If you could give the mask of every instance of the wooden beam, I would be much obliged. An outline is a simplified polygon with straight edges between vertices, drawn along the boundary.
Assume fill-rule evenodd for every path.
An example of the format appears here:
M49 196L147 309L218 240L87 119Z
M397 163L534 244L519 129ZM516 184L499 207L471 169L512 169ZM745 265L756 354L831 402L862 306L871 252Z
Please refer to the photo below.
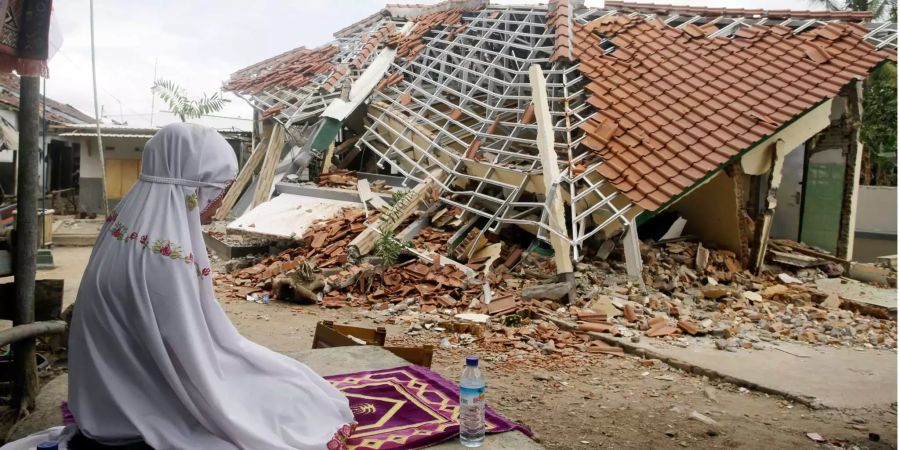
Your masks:
M272 130L268 145L262 165L256 187L251 208L256 206L268 200L271 194L275 170L282 155L282 149L284 145L284 130L283 126L275 125Z
M357 135L352 137L345 140L335 147L334 154L339 156L346 152L354 144L360 139L361 135Z
M786 146L784 141L779 139L775 143L771 163L771 167L766 200L766 206L757 224L755 234L753 254L751 261L751 270L758 274L763 265L773 218L775 209L777 205L777 192L782 180L784 159L789 150Z
M550 114L546 88L546 82L541 69L539 65L535 64L529 68L529 74L538 131L537 142L540 153L543 173L544 193L547 197L549 202L548 220L549 226L557 233L550 233L550 239L558 274L563 274L568 278L574 269L571 258L571 246L568 240L556 235L568 236L566 227L562 196L559 189L553 189L553 182L560 179L560 172L554 147L553 123ZM570 292L570 300L573 300L574 292Z
M335 146L333 142L328 146L323 162L321 174L326 174L331 170L332 166L332 160L335 150Z
M40 120L39 110L40 90L40 76L21 76L20 81L18 124L19 134L17 204L14 274L17 285L16 294L14 298L15 310L13 321L14 326L28 325L34 322L34 300L36 281L36 258L38 242L38 206L37 202L40 144L39 138ZM36 343L34 339L20 339L11 347L15 357L13 364L14 371L12 401L13 407L17 408L20 414L32 411L35 406L35 400L39 387L35 360L36 354ZM104 149L99 149L101 156Z
M390 210L384 212L377 222L371 225L357 235L349 244L349 254L354 257L359 257L370 253L381 234L379 230L386 231L393 231L419 208L419 204L430 197L430 193L436 184L437 177L441 174L441 170L434 170L425 181L417 185L404 196L403 200L391 206Z
M265 154L264 149L268 140L264 138L257 145L246 163L231 186L223 199L223 203L214 216L215 220L222 220L226 218L238 200L262 161Z

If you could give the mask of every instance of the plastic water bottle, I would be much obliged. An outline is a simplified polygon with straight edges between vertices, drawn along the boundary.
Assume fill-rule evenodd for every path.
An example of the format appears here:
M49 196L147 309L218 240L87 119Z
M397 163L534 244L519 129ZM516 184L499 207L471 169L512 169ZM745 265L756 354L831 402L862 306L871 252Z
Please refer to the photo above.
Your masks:
M466 357L466 366L461 376L460 385L460 443L467 447L479 447L483 444L485 436L485 400L486 386L484 378L478 366L479 361L477 356Z

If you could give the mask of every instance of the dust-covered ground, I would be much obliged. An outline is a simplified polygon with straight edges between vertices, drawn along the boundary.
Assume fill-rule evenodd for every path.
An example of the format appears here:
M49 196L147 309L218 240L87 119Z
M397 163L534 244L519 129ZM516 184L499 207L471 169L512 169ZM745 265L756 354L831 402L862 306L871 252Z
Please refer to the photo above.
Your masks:
M489 386L488 402L500 413L532 429L542 444L549 448L563 449L622 448L628 449L705 448L790 449L819 447L806 434L812 432L846 448L897 448L896 398L892 399L894 407L868 410L813 410L780 398L741 389L733 385L688 374L655 360L583 353L547 356L520 350L492 352L477 343L440 349L440 341L447 333L424 333L417 336L407 336L401 326L387 325L389 342L431 344L437 347L433 369L451 379L458 379L466 354L478 354L482 359ZM322 319L363 326L375 326L370 311L355 308L325 309L315 306L301 306L275 301L265 305L220 296L221 304L238 329L250 339L276 351L284 352L310 348L315 324ZM40 278L62 278L66 280L65 304L72 302L91 248L65 248L54 252L59 269L41 273ZM708 424L689 417L696 411L716 423ZM810 384L817 382L818 374L809 373Z
M589 448L706 448L789 449L818 447L806 434L814 432L835 443L842 442L846 448L896 448L897 417L895 408L872 410L813 410L778 397L747 391L733 385L687 374L657 361L628 356L622 357L581 353L570 357L524 355L515 355L516 350L501 353L485 352L476 345L436 350L433 369L452 380L461 374L465 354L477 354L482 358L489 386L488 401L498 412L531 428L546 447L564 449ZM245 336L276 351L287 351L310 348L316 321L329 320L363 326L374 326L369 311L352 308L330 310L312 306L300 306L274 301L267 305L231 299L221 301L229 316ZM438 347L442 334L435 333L410 339L403 334L403 327L388 325L388 341L429 343ZM689 417L695 411L715 421L716 425L709 425ZM877 434L881 442L870 441L869 433ZM816 382L816 374L809 374L811 383Z

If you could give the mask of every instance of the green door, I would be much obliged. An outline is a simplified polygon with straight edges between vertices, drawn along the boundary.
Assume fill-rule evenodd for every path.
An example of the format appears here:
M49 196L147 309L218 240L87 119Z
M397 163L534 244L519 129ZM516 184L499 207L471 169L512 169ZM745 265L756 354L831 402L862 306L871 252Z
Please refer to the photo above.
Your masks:
M830 149L815 153L810 157L805 177L803 193L803 211L800 238L801 242L820 248L834 254L837 248L841 216L841 209L843 200L845 167L844 157L840 149Z

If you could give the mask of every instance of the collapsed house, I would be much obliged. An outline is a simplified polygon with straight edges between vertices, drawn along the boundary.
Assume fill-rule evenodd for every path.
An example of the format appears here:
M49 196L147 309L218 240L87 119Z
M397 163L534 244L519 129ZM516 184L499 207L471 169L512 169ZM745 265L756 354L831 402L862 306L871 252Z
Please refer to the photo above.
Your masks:
M249 101L264 124L254 133L255 149L227 198L218 218L263 208L273 194L308 193L296 181L316 181L336 171L355 170L356 176L396 187L427 186L462 226L449 246L464 249L453 254L462 261L480 249L485 235L509 227L523 228L554 247L558 272L572 272L571 265L613 238L622 238L630 275L640 276L639 230L663 237L673 216L704 243L733 252L744 267L761 268L776 214L786 157L802 153L803 196L809 208L798 217L780 218L804 222L799 238L845 260L851 260L860 165L861 81L880 64L896 58L896 26L871 22L869 13L700 8L607 1L603 9L586 7L579 1L553 0L547 5L492 5L482 0L450 0L431 6L391 5L334 34L335 41L314 49L297 48L233 73L224 88ZM820 200L825 185L838 203ZM822 170L821 163L837 164L838 171Z

